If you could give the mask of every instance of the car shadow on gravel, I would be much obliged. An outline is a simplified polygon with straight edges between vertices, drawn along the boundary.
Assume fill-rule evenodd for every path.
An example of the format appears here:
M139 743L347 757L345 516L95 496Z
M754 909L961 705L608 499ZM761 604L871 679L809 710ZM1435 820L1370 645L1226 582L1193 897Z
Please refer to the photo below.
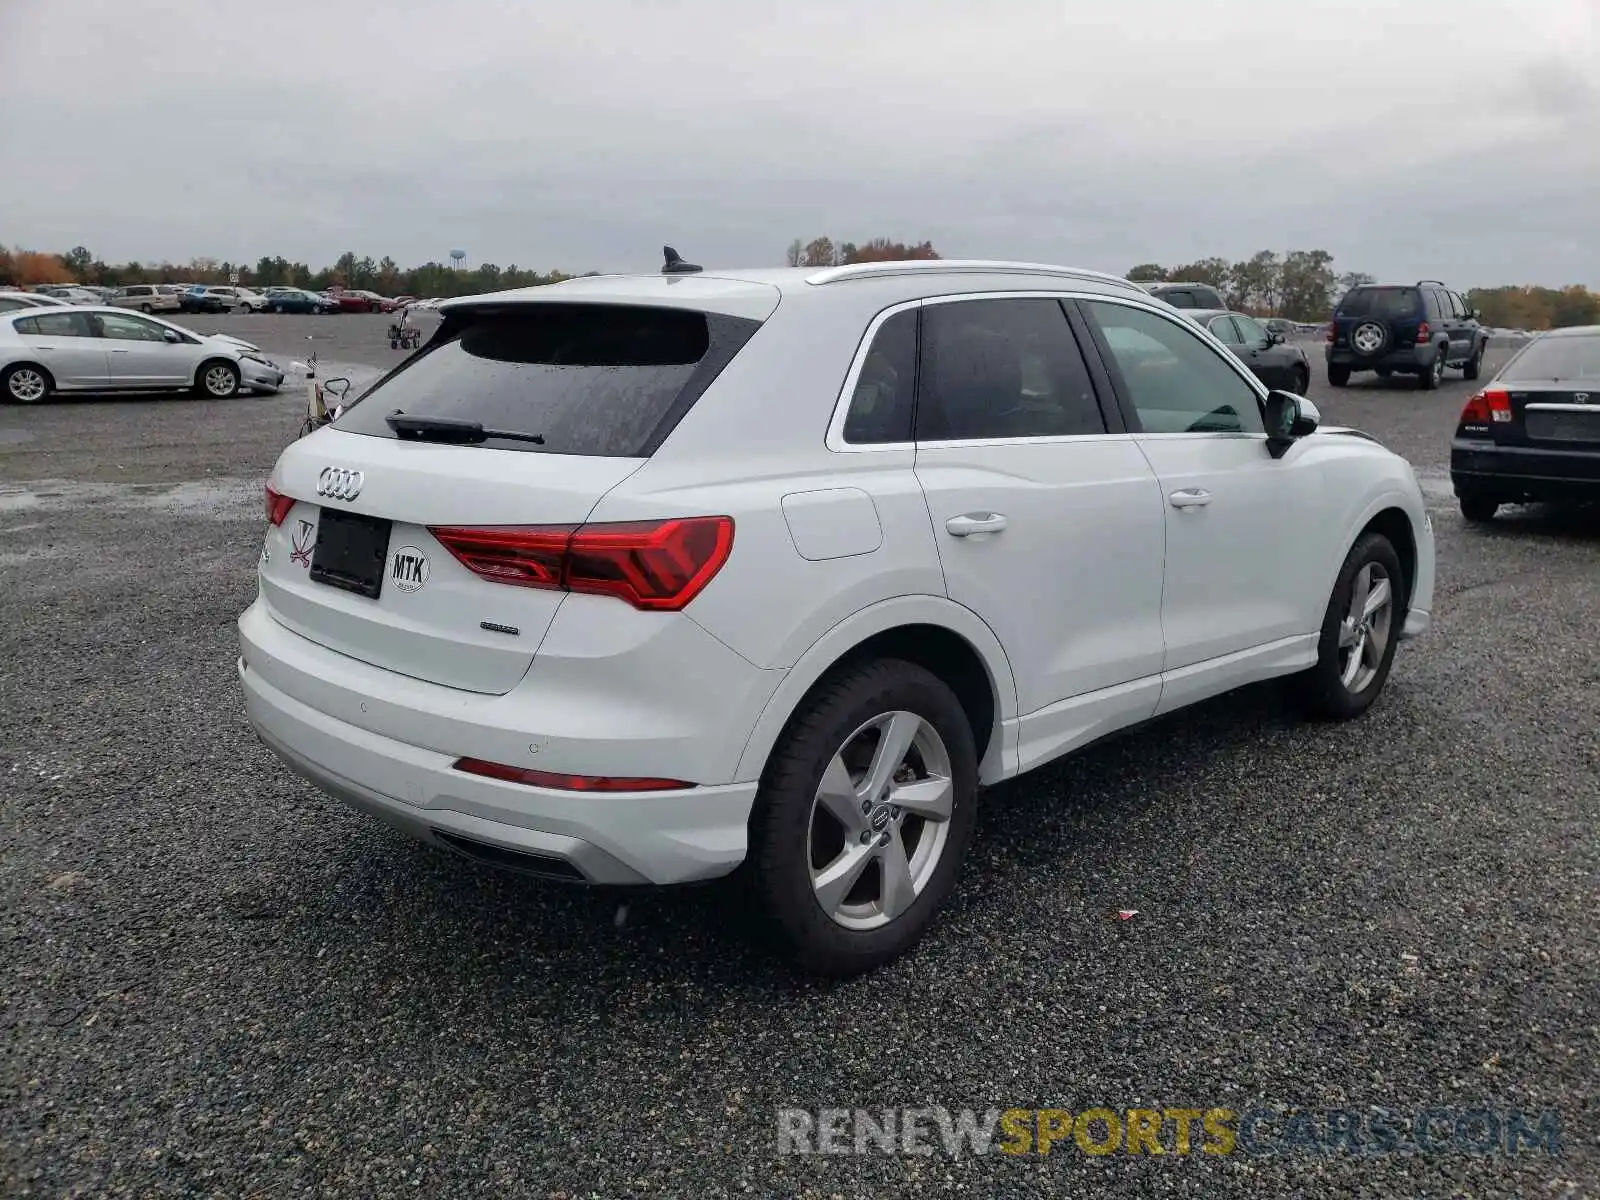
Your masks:
M1150 880L1118 879L1129 869L1128 841L1159 841L1176 862L1191 855L1190 839L1206 839L1206 825L1168 829L1171 796L1193 786L1195 761L1220 756L1238 760L1233 776L1258 774L1260 795L1272 794L1272 758L1288 741L1333 741L1332 727L1305 726L1287 711L1278 688L1264 684L1159 719L981 794L979 822L961 885L922 946L865 980L835 984L806 977L791 969L768 938L742 876L671 889L588 889L487 868L339 811L351 824L334 861L319 864L291 890L235 894L223 905L230 922L268 926L291 918L301 929L283 932L295 942L309 936L322 943L317 956L381 964L382 974L400 973L415 986L415 1003L445 1010L487 990L506 1001L503 1011L573 1019L607 1011L625 994L674 996L678 1006L699 995L713 1008L738 995L753 1000L866 986L878 978L891 988L942 969L949 958L970 958L971 946L1012 940L1019 896L1049 909L1055 922L1080 928L1084 954L1104 953L1118 936L1114 914L1134 889L1149 892Z

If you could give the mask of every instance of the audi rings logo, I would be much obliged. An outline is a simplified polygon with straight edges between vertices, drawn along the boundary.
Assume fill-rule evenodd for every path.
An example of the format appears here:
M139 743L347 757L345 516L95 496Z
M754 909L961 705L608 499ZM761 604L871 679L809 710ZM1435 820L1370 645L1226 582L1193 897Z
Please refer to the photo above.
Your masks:
M348 501L355 499L360 493L364 479L362 471L331 467L326 467L319 476L316 491L319 496Z

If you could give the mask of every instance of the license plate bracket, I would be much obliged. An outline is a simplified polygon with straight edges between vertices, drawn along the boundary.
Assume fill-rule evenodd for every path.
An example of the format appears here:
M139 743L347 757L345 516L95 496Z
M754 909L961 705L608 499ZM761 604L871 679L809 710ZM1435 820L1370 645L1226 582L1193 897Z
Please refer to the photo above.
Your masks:
M393 524L388 520L324 508L321 512L309 572L312 581L341 589L376 600L380 597Z

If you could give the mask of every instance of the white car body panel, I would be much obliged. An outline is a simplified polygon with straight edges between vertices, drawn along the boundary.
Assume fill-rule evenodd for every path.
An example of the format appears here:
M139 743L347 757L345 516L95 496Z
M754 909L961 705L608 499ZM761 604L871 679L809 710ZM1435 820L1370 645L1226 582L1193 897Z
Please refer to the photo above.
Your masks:
M426 839L441 831L570 863L592 882L695 880L730 871L745 855L745 825L764 765L798 704L835 664L871 638L928 626L958 638L981 664L993 694L992 728L980 731L982 781L993 784L1155 714L1310 665L1334 579L1349 548L1370 520L1404 514L1416 551L1406 635L1426 630L1433 589L1433 544L1419 487L1407 464L1370 440L1327 428L1272 457L1261 435L1121 434L921 445L843 446L834 439L876 316L935 296L1009 294L1109 297L1168 314L1171 307L1084 274L920 263L821 282L801 271L755 271L667 277L599 277L441 304L447 322L473 310L557 303L671 306L764 321L650 457L596 457L421 443L326 428L288 447L270 481L296 504L264 541L259 597L241 619L241 676L252 721L286 761L329 791ZM735 522L728 561L683 612L641 612L613 598L508 586L474 576L428 532L428 525L571 525L721 515ZM419 548L430 563L426 586L369 599L310 581L307 561L324 505L394 521L390 546ZM456 756L553 773L691 780L690 790L591 796L465 775L450 768ZM326 469L361 472L360 494L345 502L316 495ZM953 517L1004 514L1004 531L952 537ZM1217 340L1190 326L1261 397L1266 392ZM1170 494L1197 487L1211 494L1204 507L1174 508Z

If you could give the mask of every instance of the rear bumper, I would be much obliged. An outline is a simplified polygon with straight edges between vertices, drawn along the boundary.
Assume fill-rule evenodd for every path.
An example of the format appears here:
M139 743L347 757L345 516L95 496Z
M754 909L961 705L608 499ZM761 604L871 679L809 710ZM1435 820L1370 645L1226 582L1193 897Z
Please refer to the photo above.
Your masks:
M667 793L580 794L528 787L464 774L451 769L452 757L384 737L323 715L269 684L241 658L238 667L249 716L260 738L295 771L332 796L419 839L459 853L540 874L591 884L670 884L717 877L733 871L746 855L748 817L757 787L756 783L721 785Z
M737 776L738 761L756 719L785 673L754 668L686 618L619 622L608 598L583 597L594 604L563 604L526 678L504 695L468 692L399 674L332 651L282 625L261 598L239 617L241 683L250 719L263 741L299 773L327 792L424 840L441 843L440 833L568 865L579 880L594 883L678 883L726 875L746 856L748 818L759 783ZM671 792L594 793L532 787L455 771L452 764L462 756L558 773L677 778L701 785Z
M1347 346L1327 345L1325 357L1328 364L1347 366L1354 370L1373 370L1381 368L1404 372L1420 372L1431 366L1437 352L1432 344L1424 344L1392 348L1376 356L1359 355Z
M1451 476L1456 494L1489 495L1534 501L1600 498L1600 454L1592 450L1568 450L1497 445L1479 440L1455 439L1451 454Z

